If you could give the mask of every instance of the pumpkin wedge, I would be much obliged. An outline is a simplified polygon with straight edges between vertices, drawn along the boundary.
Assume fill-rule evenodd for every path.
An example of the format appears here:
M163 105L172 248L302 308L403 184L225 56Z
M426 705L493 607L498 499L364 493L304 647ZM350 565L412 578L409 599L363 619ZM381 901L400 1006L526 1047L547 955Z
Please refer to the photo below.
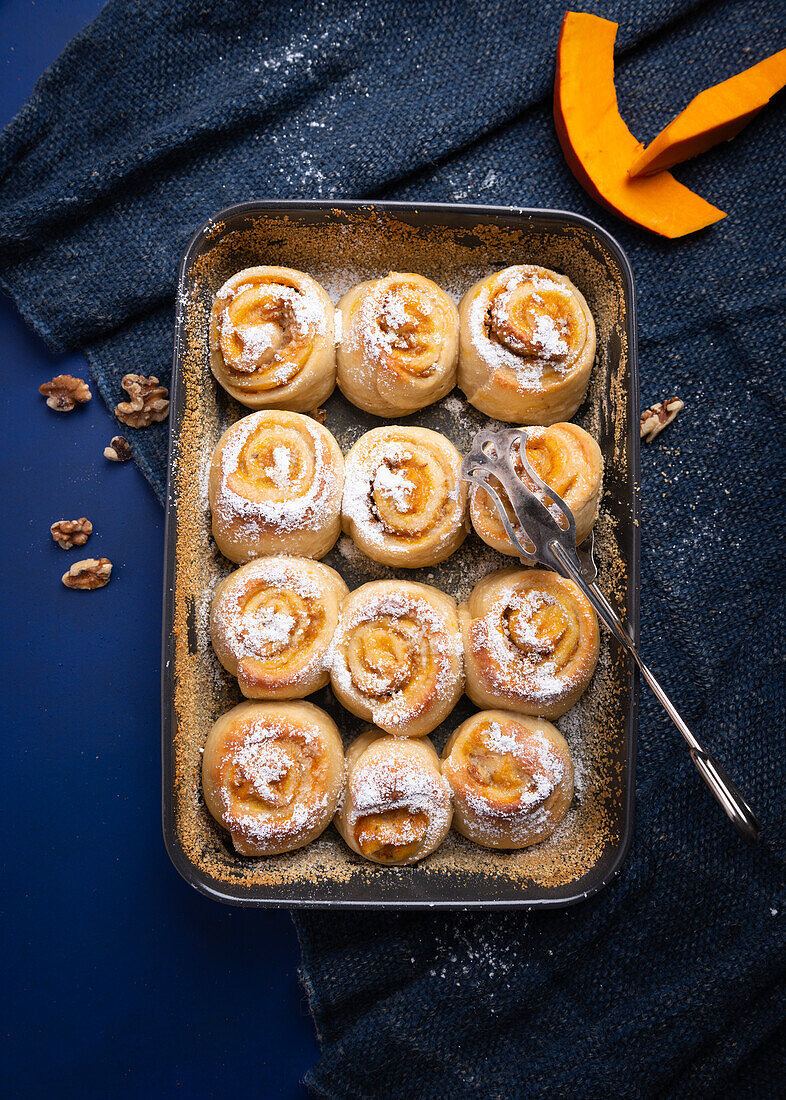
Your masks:
M632 179L627 172L642 146L628 129L619 113L615 88L613 50L618 24L593 15L565 12L558 45L554 103L555 126L565 157L574 175L593 198L620 216L667 238L677 238L701 229L726 217L724 213L681 184L668 172Z
M733 138L786 84L786 48L737 75L698 94L688 105L641 153L633 162L628 172L631 177L654 174L706 151L718 143Z

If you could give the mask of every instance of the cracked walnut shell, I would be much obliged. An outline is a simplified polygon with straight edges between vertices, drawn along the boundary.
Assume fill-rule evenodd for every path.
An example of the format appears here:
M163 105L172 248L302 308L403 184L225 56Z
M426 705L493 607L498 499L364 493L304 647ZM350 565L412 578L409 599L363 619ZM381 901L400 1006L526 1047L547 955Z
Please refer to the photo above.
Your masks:
M662 430L670 424L684 407L684 403L676 396L665 401L657 403L642 412L640 419L640 436L649 442L653 441Z
M112 570L112 563L106 558L97 559L91 558L75 563L62 577L62 583L68 588L84 590L93 590L104 586L109 582Z
M93 529L92 524L85 516L74 520L68 520L62 519L52 524L50 530L53 539L62 549L69 549L75 546L81 546L85 544Z
M118 404L115 409L115 415L126 425L136 428L146 427L153 422L160 422L167 418L169 411L168 389L154 376L146 377L134 374L128 374L123 377L121 384L129 395L129 400Z
M54 377L51 381L43 384L39 387L39 392L46 397L46 405L55 411L72 411L76 404L85 404L91 400L92 394L87 384L82 379L69 375L60 375Z

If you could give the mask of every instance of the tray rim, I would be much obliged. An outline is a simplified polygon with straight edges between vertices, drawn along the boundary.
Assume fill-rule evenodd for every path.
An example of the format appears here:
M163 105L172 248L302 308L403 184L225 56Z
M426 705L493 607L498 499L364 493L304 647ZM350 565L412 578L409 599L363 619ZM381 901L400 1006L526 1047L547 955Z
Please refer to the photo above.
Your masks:
M619 874L630 849L634 831L640 678L634 662L631 671L631 701L626 734L626 759L629 781L623 793L623 830L609 870L586 890L571 892L571 886L552 888L549 896L520 898L440 900L371 898L363 899L330 899L240 896L223 889L191 863L177 839L172 792L174 707L174 642L171 628L174 609L175 545L177 510L172 491L174 420L170 412L167 454L167 485L164 534L161 689L162 727L162 828L164 844L172 864L186 882L204 896L237 907L328 909L490 910L567 908L597 895ZM184 341L183 313L178 306L185 277L194 252L210 232L224 220L243 213L283 214L291 210L320 212L374 210L383 214L432 213L436 224L439 214L449 213L486 218L527 218L557 222L567 221L598 236L616 258L624 284L630 385L636 415L639 410L638 335L635 279L627 254L611 233L587 216L560 209L476 204L362 199L259 199L231 204L206 218L189 238L178 264L173 359L170 394L179 393L180 360ZM637 644L640 637L640 436L630 427L632 487L631 504L630 616L627 621Z

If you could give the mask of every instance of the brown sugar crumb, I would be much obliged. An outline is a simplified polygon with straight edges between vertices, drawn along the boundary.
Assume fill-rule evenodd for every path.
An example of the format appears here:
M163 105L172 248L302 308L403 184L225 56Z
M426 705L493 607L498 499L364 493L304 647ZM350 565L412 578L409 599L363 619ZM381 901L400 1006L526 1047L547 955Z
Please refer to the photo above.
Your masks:
M321 407L317 407L309 412L308 415L314 419L320 424L324 424L327 418L327 413L325 409Z
M123 377L121 384L129 396L129 401L119 402L114 411L119 420L130 427L139 428L146 427L155 422L161 422L167 418L170 405L167 388L159 383L158 377L152 376L146 378L140 375L128 374Z
M110 580L112 569L112 563L106 558L96 559L85 559L74 564L62 577L62 582L67 588L83 590L93 590L105 586Z
M85 516L78 519L70 520L63 519L51 524L50 531L53 539L62 549L69 549L75 546L81 546L85 544L93 529L92 523Z
M60 375L55 377L50 381L39 386L39 392L47 398L46 403L49 408L55 411L62 412L72 411L76 404L85 404L91 400L92 394L86 382L79 378L69 375Z

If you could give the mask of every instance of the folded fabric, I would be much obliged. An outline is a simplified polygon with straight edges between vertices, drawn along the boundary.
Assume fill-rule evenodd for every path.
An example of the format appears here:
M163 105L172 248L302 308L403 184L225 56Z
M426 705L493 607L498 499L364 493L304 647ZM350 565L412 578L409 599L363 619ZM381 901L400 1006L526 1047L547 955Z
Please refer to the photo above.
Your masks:
M785 1006L784 622L781 411L784 397L777 338L784 310L783 100L775 101L733 142L678 170L681 179L730 214L724 222L697 237L665 243L616 221L591 203L563 163L549 114L554 56L563 4L496 0L420 4L151 0L112 0L40 81L31 100L0 137L0 281L52 349L83 348L109 405L121 398L119 379L128 371L169 378L176 262L197 224L231 202L258 197L377 197L561 207L593 216L620 238L638 279L642 403L679 395L687 408L655 443L643 447L642 632L646 654L703 740L718 752L764 819L766 843L750 850L737 838L698 780L678 735L643 689L636 834L630 856L614 884L589 902L564 911L448 914L306 913L297 916L306 985L324 1053L309 1082L321 1096L368 1098L407 1094L429 1097L767 1096L782 1092ZM618 79L621 111L638 137L647 141L698 91L784 46L777 5L654 1L604 4L603 15L620 21ZM166 424L132 433L135 457L158 493L164 493Z

